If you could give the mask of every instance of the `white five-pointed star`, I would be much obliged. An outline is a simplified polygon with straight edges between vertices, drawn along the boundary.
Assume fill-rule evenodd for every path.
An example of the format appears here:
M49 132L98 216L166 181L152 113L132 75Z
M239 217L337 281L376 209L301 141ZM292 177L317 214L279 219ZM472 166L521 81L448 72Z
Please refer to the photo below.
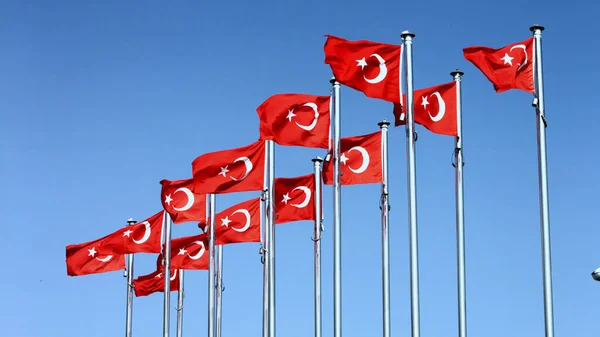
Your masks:
M290 109L288 112L288 114L286 118L290 121L288 122L291 122L293 117L297 115L293 113L293 109Z
M93 249L88 249L89 253L88 256L90 256L94 257L96 253L95 247L91 248Z
M287 204L287 203L291 198L289 197L289 193L287 193L283 195L283 199L282 202L286 204Z
M180 248L179 251L178 255L184 255L186 252L187 251L183 248Z
M224 166L226 167L221 167L221 172L219 174L224 176L225 178L228 171L229 173L228 166Z
M123 232L123 237L126 237L124 236L130 237L130 234L133 232L130 230L126 230L128 231Z
M170 194L166 196L165 201L166 204L170 205L170 202L174 199L172 199Z
M156 275L155 278L161 278L162 277L162 273L160 273Z
M512 60L515 58L510 56L509 57L508 53L505 53L504 57L500 59L504 61L504 64L510 64L510 66L514 65L512 64Z
M228 224L232 222L230 219L229 220L227 215L226 217L221 219L222 223L221 226L225 226L228 227Z
M365 58L363 57L362 59L358 60L356 60L357 64L357 66L360 66L363 71L364 69L364 67L368 65L367 64Z
M422 105L425 110L427 108L425 107L429 104L430 104L427 99L427 96L422 96L422 101L421 105Z
M345 153L342 153L340 157L340 162L344 164L345 166L346 164L346 162L349 158L345 156Z

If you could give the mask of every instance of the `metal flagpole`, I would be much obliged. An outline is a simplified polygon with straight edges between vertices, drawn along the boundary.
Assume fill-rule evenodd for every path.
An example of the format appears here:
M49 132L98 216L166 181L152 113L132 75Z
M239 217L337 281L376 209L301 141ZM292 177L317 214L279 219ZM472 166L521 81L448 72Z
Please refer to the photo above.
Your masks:
M462 136L462 92L461 79L464 73L458 69L450 74L456 83L457 136L455 139L455 156L453 165L455 169L456 217L456 235L457 257L457 276L458 298L458 337L467 337L466 312L466 284L465 261L465 245L464 222L464 203L463 180L463 168L464 164L463 159Z
M263 193L261 197L262 205L262 227L261 225L262 233L262 246L260 250L261 257L261 261L263 265L263 312L262 333L262 337L269 337L269 260L268 256L269 244L269 227L267 211L268 197L268 193L269 155L269 150L268 141L265 141L265 165Z
M164 301L163 324L163 337L168 337L170 330L170 281L171 247L171 219L169 214L164 210L163 223L163 228L165 228L165 237L164 241L165 249L163 256L164 256Z
M209 259L208 282L208 337L215 337L215 223L216 225L215 216L215 194L209 194L210 206L208 216L210 217L209 230Z
M179 286L178 295L177 318L177 331L176 336L178 337L182 337L183 321L183 312L184 298L185 294L184 293L184 270L182 269L176 270L179 274Z
M222 292L224 289L222 285L223 256L223 246L218 244L216 255L216 284L215 288L216 294L216 337L221 337L222 325Z
M275 283L275 221L274 190L274 142L268 139L267 143L268 149L268 169L267 212L269 229L268 234L269 238L267 252L268 250L269 268L269 337L276 337L276 317L275 292L276 288Z
M132 317L133 295L133 277L134 271L133 267L134 261L134 254L128 254L127 259L127 265L125 273L126 280L127 284L127 294L126 317L126 337L132 337ZM132 218L127 219L128 226L135 224L137 222Z
M321 200L321 189L322 183L321 172L322 158L317 157L311 160L314 164L314 181L315 185L314 198L314 214L315 218L314 225L314 235L313 239L314 245L314 303L315 337L322 337L322 313L321 290L321 251L322 225L322 216L321 211L322 207Z
M542 50L541 41L542 33L544 27L536 24L529 28L534 34L535 74L535 97L532 105L536 108L537 121L538 151L538 164L539 186L541 234L542 252L543 278L544 304L545 330L545 337L554 337L553 305L550 237L549 208L547 165L546 132L547 122L545 116L545 108L543 82Z
M419 289L418 246L416 185L416 170L415 147L416 134L414 128L414 106L412 44L412 40L416 35L405 30L401 35L403 40L406 59L406 82L407 88L406 99L406 133L407 141L406 145L407 159L408 201L410 261L410 290L411 312L411 337L420 337L420 318Z
M329 81L333 86L333 173L334 177L333 188L333 256L333 276L334 284L333 288L334 302L333 318L334 322L334 337L342 337L342 323L341 278L341 195L340 172L340 135L341 131L340 114L340 84L334 77Z
M383 337L390 337L391 333L390 304L390 273L389 250L389 213L390 207L389 203L388 178L388 127L391 123L385 120L378 123L382 133L382 137L381 152L383 179L381 195L381 202L380 206L381 212L382 240L382 305L383 327Z

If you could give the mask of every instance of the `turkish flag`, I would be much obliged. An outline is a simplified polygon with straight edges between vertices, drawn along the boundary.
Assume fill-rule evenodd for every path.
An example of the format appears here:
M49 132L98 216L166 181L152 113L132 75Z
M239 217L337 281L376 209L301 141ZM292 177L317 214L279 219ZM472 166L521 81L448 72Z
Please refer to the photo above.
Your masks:
M163 207L169 214L174 224L193 221L204 221L206 217L206 194L194 194L194 184L193 179L189 179L172 181L164 179L160 181L162 186L161 191L161 200Z
M314 174L307 175L291 178L276 178L274 181L274 192L276 215L275 223L280 224L294 221L309 220L315 220L315 214L314 195L315 187Z
M208 235L203 233L198 235L179 238L171 240L171 263L170 267L175 269L198 270L208 270L209 261L208 240Z
M164 275L161 270L157 270L147 275L143 275L136 278L133 282L134 290L136 297L147 296L153 293L158 292L164 292ZM170 269L170 291L179 291L179 270L175 269Z
M80 276L84 275L109 272L119 270L125 268L125 262L124 255L110 255L100 254L98 251L99 246L106 237L105 237L85 243L66 246L66 257L67 275L72 276Z
M423 126L433 133L451 136L458 136L457 117L458 119L457 108L457 95L456 82L452 81L444 84L414 91L414 116L415 122ZM405 108L399 104L394 104L395 126L406 125Z
M483 46L472 46L463 49L464 57L482 72L489 81L491 81L497 94L511 89L517 89L532 93L534 92L534 76L533 63L535 55L533 51L534 37L529 38L529 39L496 49Z
M257 141L247 146L204 154L198 157L192 162L192 166L194 186L194 193L201 194L218 194L249 191L258 191L263 190L264 180L265 154L266 145L264 141Z
M228 208L218 213L215 217L215 227L216 245L249 242L261 242L260 231L261 222L260 211L261 202L260 198L256 198L238 204ZM205 227L208 231L208 226Z
M324 46L325 58L325 63L329 64L336 79L340 83L362 92L368 97L385 100L395 103L401 103L400 71L402 60L402 46L374 42L365 40L355 41L350 41L326 34L327 38Z
M373 133L361 136L348 137L340 139L340 181L341 185L349 185L379 183L383 182L382 163L382 149L381 142L382 144L381 130ZM323 182L328 185L333 185L333 157L328 154L329 161L324 161L322 170L323 178Z
M103 254L122 254L145 253L160 253L161 249L163 220L164 211L161 211L141 222L127 226L105 237L96 249Z
M260 140L272 140L276 143L283 146L300 146L312 148L328 148L330 125L330 96L319 96L304 94L278 94L270 97L257 108L257 112L260 120Z

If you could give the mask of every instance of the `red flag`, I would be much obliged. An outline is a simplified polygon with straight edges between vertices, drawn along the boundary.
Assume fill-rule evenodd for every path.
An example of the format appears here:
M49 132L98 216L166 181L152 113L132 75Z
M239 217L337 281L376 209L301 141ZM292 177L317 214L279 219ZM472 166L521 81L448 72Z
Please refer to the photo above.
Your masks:
M216 224L215 232L217 245L247 242L261 242L260 231L260 226L261 222L260 213L260 198L256 198L237 204L222 211L215 216Z
M402 46L373 42L365 40L355 41L350 41L326 34L327 38L324 46L325 56L325 63L329 64L336 79L342 84L362 92L368 97L385 100L395 103L401 103L400 98L401 91L400 82L401 56Z
M103 254L122 254L145 253L161 253L161 248L162 234L163 216L164 212L162 211L141 222L127 226L105 237L96 249Z
M533 63L534 59L533 46L534 42L533 37L529 39L496 49L482 46L475 46L464 48L463 51L464 57L482 72L489 81L491 81L495 89L498 93L513 89L519 89L530 93L534 93L534 78Z
M276 178L274 181L274 192L276 215L275 223L280 224L294 221L311 220L315 220L314 207L314 193L315 187L314 174L307 175L291 178Z
M164 179L160 182L162 186L161 191L161 200L163 207L169 214L174 224L193 221L204 221L206 217L206 195L194 193L193 179L189 179L172 181Z
M258 141L246 146L222 151L204 154L198 157L193 161L192 165L194 185L194 193L203 194L217 194L250 191L259 191L263 189L264 181L265 149L265 141Z
M367 135L342 138L340 146L340 176L341 174L340 183L344 185L380 183L383 181L381 153L381 132L378 131ZM324 162L322 171L323 177L323 182L328 185L333 185L333 158L328 155L331 160Z
M164 292L164 275L161 270L156 270L150 274L137 277L133 282L134 290L136 297L147 296L153 293L158 292ZM176 269L172 269L170 272L170 291L179 291L179 271Z
M457 125L457 114L456 103L457 99L456 82L451 82L432 87L414 91L414 114L415 122L422 125L433 133L451 136L458 136ZM395 127L406 123L405 118L405 108L398 104L394 104Z
M67 275L72 276L80 276L84 275L109 272L119 270L125 268L125 262L124 255L106 255L98 253L98 249L105 237L85 243L66 246L66 257Z
M208 244L208 235L203 233L198 235L185 237L174 239L171 242L171 263L170 267L175 269L194 270L208 270L209 259ZM162 265L160 269L165 269Z
M262 103L257 109L260 121L260 140L272 140L276 143L283 146L300 146L314 148L328 148L330 124L330 96L319 96L303 94L278 94L272 96Z

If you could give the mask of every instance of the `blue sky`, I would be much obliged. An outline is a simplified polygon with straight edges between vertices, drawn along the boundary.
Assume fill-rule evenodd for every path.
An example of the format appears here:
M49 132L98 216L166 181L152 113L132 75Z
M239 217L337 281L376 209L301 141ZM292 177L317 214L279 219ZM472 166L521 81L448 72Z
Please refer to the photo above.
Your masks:
M258 139L257 106L275 93L329 94L331 70L323 62L324 34L399 44L401 30L414 31L414 84L419 89L451 81L450 72L459 66L465 73L463 84L468 331L471 336L540 336L544 335L535 120L530 95L516 90L496 95L490 82L462 57L462 47L477 45L498 47L529 38L532 23L544 24L543 44L548 132L548 155L556 336L595 336L598 328L600 284L592 280L589 273L599 265L597 212L597 126L600 121L595 104L598 49L592 42L598 4L550 2L508 0L501 3L479 1L369 2L351 1L222 1L218 2L194 1L85 1L6 1L0 4L2 51L0 55L0 133L3 223L4 289L0 318L6 336L38 337L113 336L123 334L125 317L125 280L119 272L80 277L66 276L65 245L93 240L120 228L130 216L142 221L161 209L159 180L190 178L192 160L203 153L246 145ZM454 187L452 162L453 138L432 134L418 125L417 170L422 336L454 335L457 328L455 265ZM381 332L379 185L343 187L343 330L346 337L378 336ZM312 222L297 222L277 227L277 326L279 336L307 336L312 334ZM392 326L394 336L410 334L405 143L403 127L390 131ZM258 243L225 246L223 336L261 335L261 269ZM347 87L342 88L342 137L376 132L380 119L392 119L392 104L372 99ZM206 333L207 274L203 271L187 272L184 335ZM331 187L324 188L325 229L323 245L324 334L332 335L332 272ZM134 299L133 328L135 336L161 336L162 294ZM276 146L276 174L285 178L311 173L311 159L323 150ZM154 271L155 255L136 255L135 274L147 274ZM217 210L254 197L257 193L242 193L217 197ZM198 233L194 223L174 226L174 238Z

